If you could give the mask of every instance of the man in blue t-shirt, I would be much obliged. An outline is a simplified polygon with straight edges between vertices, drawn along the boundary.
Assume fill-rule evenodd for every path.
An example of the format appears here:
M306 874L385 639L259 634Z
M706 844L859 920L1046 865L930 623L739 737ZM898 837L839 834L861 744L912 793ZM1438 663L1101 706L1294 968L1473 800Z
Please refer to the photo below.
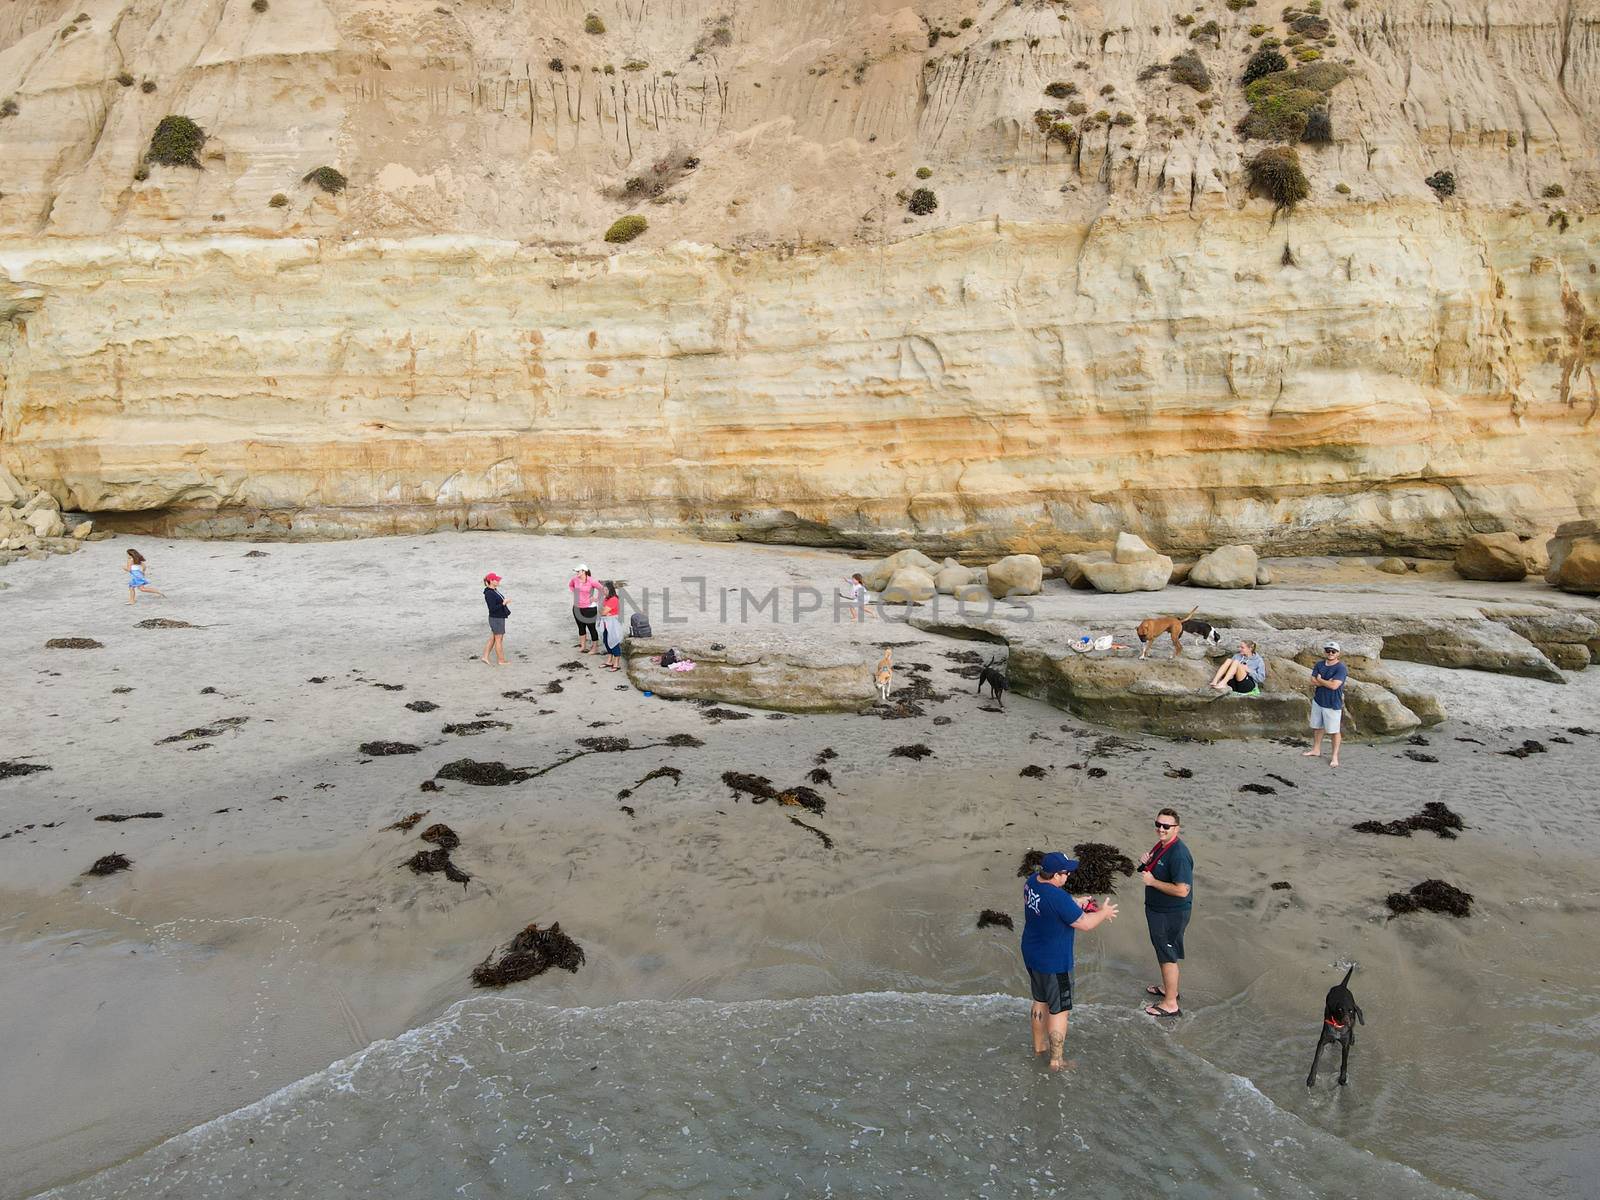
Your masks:
M1344 692L1349 670L1342 660L1338 642L1330 641L1323 646L1324 656L1311 670L1315 685L1312 700L1310 726L1314 732L1312 748L1302 755L1309 757L1320 757L1325 730L1332 738L1332 751L1329 766L1336 769L1339 765L1339 755L1342 738L1341 729Z
M1049 1070L1060 1071L1064 1064L1064 1045L1072 1002L1072 978L1075 930L1088 930L1117 917L1117 906L1108 899L1098 907L1090 897L1074 898L1065 889L1068 877L1080 864L1057 851L1044 854L1040 868L1024 885L1025 924L1020 947L1030 981L1032 997L1031 1023L1034 1053L1039 1055L1050 1049Z
M1172 807L1160 809L1154 821L1158 840L1136 869L1145 885L1145 906L1149 936L1158 961L1161 983L1146 987L1146 994L1158 998L1144 1010L1153 1017L1177 1017L1182 1015L1179 1005L1179 963L1184 959L1184 936L1192 909L1193 859L1188 847L1181 839L1180 818Z

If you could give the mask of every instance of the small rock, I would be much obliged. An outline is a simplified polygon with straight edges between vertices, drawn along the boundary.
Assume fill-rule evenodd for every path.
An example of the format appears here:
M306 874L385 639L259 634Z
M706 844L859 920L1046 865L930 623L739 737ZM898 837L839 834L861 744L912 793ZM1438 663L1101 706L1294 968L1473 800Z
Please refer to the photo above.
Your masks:
M1395 557L1387 557L1376 564L1376 569L1389 574L1402 575L1407 573L1408 568L1405 560Z

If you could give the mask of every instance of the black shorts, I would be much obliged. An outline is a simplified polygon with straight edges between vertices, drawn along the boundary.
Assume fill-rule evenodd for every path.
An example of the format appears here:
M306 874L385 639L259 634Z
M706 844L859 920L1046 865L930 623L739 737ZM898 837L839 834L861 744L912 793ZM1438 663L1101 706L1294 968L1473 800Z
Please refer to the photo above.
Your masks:
M1147 923L1151 941L1159 963L1175 963L1184 959L1184 934L1192 911L1188 908L1175 911L1146 910Z
M581 635L593 638L597 636L595 623L598 612L597 605L584 608L573 608L575 622Z
M1070 972L1038 972L1028 968L1033 1001L1047 1006L1050 1013L1070 1012L1072 1008L1072 980Z
M1228 682L1229 686L1233 692L1241 694L1248 694L1253 691L1259 686L1253 678L1247 674L1242 678L1231 678Z

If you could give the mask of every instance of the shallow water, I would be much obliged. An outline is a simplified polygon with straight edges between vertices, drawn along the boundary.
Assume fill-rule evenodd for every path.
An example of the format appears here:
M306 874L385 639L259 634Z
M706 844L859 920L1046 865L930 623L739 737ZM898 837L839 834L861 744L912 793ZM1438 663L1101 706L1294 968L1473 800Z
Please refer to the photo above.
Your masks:
M248 1107L175 1138L118 1167L49 1194L58 1197L321 1197L346 1193L411 1197L605 1194L618 1200L675 1195L774 1197L1023 1197L1093 1188L1096 1197L1382 1197L1403 1200L1461 1195L1317 1129L1275 1105L1248 1081L1211 1066L1129 1010L1089 1004L1074 1012L1069 1072L1053 1078L1026 1054L1025 1003L1014 997L875 993L783 1001L626 1003L604 1008L560 1009L509 999L469 999L427 1026L370 1048Z

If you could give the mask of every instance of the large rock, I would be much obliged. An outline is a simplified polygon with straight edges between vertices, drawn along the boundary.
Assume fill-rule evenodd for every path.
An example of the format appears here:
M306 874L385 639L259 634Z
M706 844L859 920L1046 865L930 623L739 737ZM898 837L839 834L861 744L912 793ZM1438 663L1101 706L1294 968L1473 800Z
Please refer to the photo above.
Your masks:
M1592 520L1580 520L1562 523L1548 540L1546 547L1548 562L1544 577L1548 583L1559 586L1559 578L1561 570L1574 545L1584 541L1600 540L1600 522Z
M1061 575L1063 580L1070 588L1078 590L1092 590L1093 586L1085 572L1085 565L1090 562L1107 563L1114 561L1110 551L1093 551L1085 553L1067 555L1063 560Z
M1527 565L1522 541L1514 532L1476 533L1466 539L1458 549L1454 561L1454 569L1463 579L1492 581L1519 581L1526 577Z
M948 559L946 563L933 577L935 586L939 594L954 595L957 589L974 582L974 573L972 569L957 563L952 564Z
M1189 584L1202 587L1232 589L1256 587L1258 560L1253 547L1246 545L1230 545L1218 548L1200 558L1187 576Z
M27 495L23 485L8 471L0 466L0 508L11 506L19 506L25 502Z
M1583 670L1593 661L1593 646L1600 641L1600 623L1581 613L1570 610L1530 605L1485 607L1481 610L1485 617L1505 626L1529 641L1557 666L1564 670Z
M1521 549L1528 576L1542 577L1548 569L1550 561L1548 543L1553 534L1546 532L1522 540Z
M1003 599L1009 596L1038 594L1042 586L1043 574L1042 561L1034 554L1020 554L1005 557L987 567L987 584L992 596Z
M1084 576L1096 591L1111 593L1125 593L1139 591L1159 591L1165 588L1171 577L1173 565L1171 558L1163 555L1154 556L1127 563L1088 561L1080 563Z
M1407 574L1408 568L1405 560L1395 557L1388 557L1379 561L1376 565L1376 569L1385 573L1399 575Z
M1124 531L1118 533L1112 554L1115 562L1119 564L1129 564L1148 561L1161 556L1138 536Z
M1556 585L1564 591L1588 595L1600 595L1600 538L1585 538L1572 543L1556 572Z
M905 549L862 568L861 573L866 587L873 592L882 592L895 573L904 567L911 566L921 569L931 577L940 569L939 564L925 554L914 549Z
M627 641L626 673L635 687L669 698L693 698L789 712L862 711L878 699L872 672L880 651L873 645L832 638L833 627L819 627L820 633L804 630L760 630L742 627ZM676 672L651 662L671 646L696 663L693 671Z
M935 596L936 588L934 578L927 570L915 565L905 565L896 570L884 587L880 589L884 601L892 603L927 600Z
M1398 677L1383 664L1373 659L1361 664L1350 663L1351 677L1386 690L1394 695L1402 705L1413 713L1424 727L1430 727L1441 723L1446 719L1447 711L1440 697L1430 689L1410 683Z
M1443 667L1489 671L1565 683L1567 679L1533 643L1499 622L1480 617L1377 616L1356 614L1319 614L1327 625L1352 633L1377 634L1382 640L1382 656L1386 659L1419 662ZM1312 614L1296 612L1262 615L1273 625L1299 625L1314 618Z
M62 536L66 530L59 511L52 507L39 507L30 512L24 509L26 523L38 538L54 538Z

